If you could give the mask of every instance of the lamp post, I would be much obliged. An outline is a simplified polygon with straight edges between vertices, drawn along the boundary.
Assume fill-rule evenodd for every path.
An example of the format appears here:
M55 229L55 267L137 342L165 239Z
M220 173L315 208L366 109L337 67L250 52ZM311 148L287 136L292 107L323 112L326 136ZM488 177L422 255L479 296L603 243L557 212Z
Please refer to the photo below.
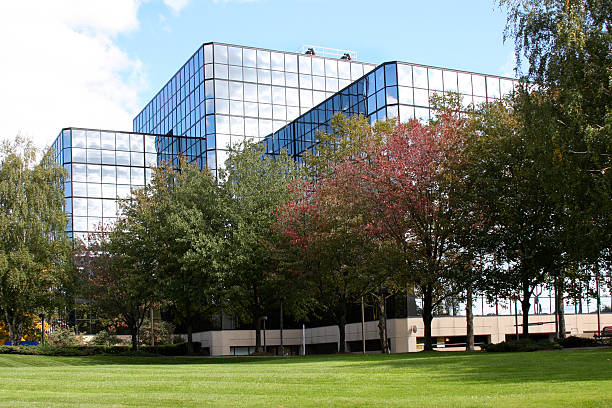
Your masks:
M39 316L41 320L41 345L44 345L44 330L45 314L43 313L42 312Z
M280 348L281 356L285 356L284 352L283 335L283 301L286 297L282 296L280 298Z

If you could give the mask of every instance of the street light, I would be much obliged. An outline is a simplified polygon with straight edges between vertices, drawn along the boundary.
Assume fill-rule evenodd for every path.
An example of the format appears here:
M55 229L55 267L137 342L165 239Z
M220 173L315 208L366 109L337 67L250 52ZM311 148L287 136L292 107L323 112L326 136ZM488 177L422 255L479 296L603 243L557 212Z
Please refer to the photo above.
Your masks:
M285 296L281 296L280 299L280 348L281 356L285 356L284 352L283 335L283 300L285 300Z

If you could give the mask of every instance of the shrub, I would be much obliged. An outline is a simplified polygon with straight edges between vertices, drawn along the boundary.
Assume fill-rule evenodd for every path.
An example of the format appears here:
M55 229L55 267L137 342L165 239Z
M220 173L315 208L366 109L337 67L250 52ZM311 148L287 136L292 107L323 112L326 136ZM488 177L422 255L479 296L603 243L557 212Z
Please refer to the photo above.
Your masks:
M153 346L145 346L141 347L142 352L143 351L166 356L178 356L187 355L187 343L183 342L184 343L172 344L167 344L151 347ZM193 342L193 349L195 354L200 353L201 347L201 342Z
M91 343L95 345L112 346L117 345L122 343L123 341L116 336L112 335L106 330L102 330L93 337Z
M174 327L171 323L161 320L154 320L154 330L155 344L167 344L172 343L173 337ZM151 327L150 320L146 319L143 323L140 329L140 338L142 343L150 345L151 343Z
M72 330L68 328L62 327L57 327L59 328L54 328L53 332L49 336L49 340L53 346L65 347L76 346L83 343L81 336L76 336Z
M551 342L547 340L535 341L527 338L527 339L514 340L506 341L495 344L487 344L482 347L488 352L526 352L544 350L560 349L562 347L556 343Z
M600 346L601 344L597 339L574 336L571 336L564 339L559 340L559 344L563 347L566 348L585 347L589 347Z

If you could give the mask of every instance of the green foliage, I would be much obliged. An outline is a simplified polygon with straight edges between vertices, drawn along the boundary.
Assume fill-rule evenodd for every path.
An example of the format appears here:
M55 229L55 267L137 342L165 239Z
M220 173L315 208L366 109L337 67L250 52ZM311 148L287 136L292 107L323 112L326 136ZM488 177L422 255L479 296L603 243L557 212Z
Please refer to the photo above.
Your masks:
M102 330L94 336L95 337L91 340L91 344L107 346L112 346L121 344L122 340L116 336L111 334L106 330Z
M41 162L37 162L39 152L33 146L31 142L18 137L14 143L4 142L0 148L0 317L8 327L11 341L19 341L26 326L31 325L34 316L47 309L51 309L62 300L62 288L68 283L70 245L65 232L67 220L62 207L64 203L63 186L67 171L54 163L50 151L43 153Z
M523 338L525 339L505 341L495 344L487 344L482 347L488 352L527 352L547 350L552 350L562 348L559 344L545 340L535 341L528 338Z
M596 339L592 338L588 338L575 336L570 336L559 340L558 342L561 346L565 348L588 347L594 347L602 345L602 343Z
M64 327L56 327L53 331L49 336L49 341L53 346L60 347L66 347L75 346L83 344L83 340L81 336L75 335L74 330L70 328Z
M155 344L172 344L173 342L174 325L171 323L163 320L155 319L154 322L153 332L154 336ZM140 336L140 341L144 344L151 345L151 324L149 319L145 319L141 327Z

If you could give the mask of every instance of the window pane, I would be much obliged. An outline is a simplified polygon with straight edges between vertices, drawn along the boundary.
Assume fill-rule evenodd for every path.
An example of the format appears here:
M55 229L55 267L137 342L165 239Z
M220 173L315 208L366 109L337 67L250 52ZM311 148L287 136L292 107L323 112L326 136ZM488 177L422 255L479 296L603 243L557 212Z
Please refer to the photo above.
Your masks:
M297 66L297 56L295 55L285 55L285 70L289 72L296 72L298 71Z
M260 68L266 69L270 69L270 53L267 51L257 50L257 67Z
M215 85L215 97L218 98L228 99L229 95L228 86L228 82L226 81L216 80L214 81Z
M427 78L427 72L426 68L413 66L413 74L414 86L417 87L425 89L428 87Z
M490 98L499 98L501 94L500 95L499 79L497 78L491 77L487 77L486 79L487 91L487 96Z
M350 63L346 61L338 61L338 74L339 78L344 79L350 80L351 78L351 70Z
M214 59L215 63L220 63L227 64L228 62L227 47L223 45L214 44Z
M242 48L232 47L228 47L229 60L229 64L236 65L242 65Z
M100 132L98 131L93 131L89 130L88 132L87 130L87 146L88 148L99 149L100 147Z
M412 87L412 68L410 65L402 64L397 64L398 78L398 84L401 85L408 86Z
M117 133L116 136L116 148L117 150L121 150L128 151L129 149L129 135L124 133Z
M101 148L104 149L114 150L115 148L115 134L111 132L101 132Z
M274 70L280 71L284 71L284 54L280 53L271 53L271 68Z
M325 76L325 60L318 58L313 58L312 61L312 74L315 75L321 76Z
M449 92L457 92L457 73L453 71L444 71L443 77L444 81L444 91Z
M247 67L256 67L256 50L250 49L243 49L243 65Z
M438 69L430 69L428 70L429 76L429 89L442 91L443 89L442 75L442 71Z
M311 74L311 62L312 58L311 57L301 56L303 55L299 56L299 73L302 74Z
M483 76L477 75L472 75L473 90L473 94L477 96L486 96L485 78Z
M337 61L335 60L325 60L325 71L326 69L325 75L327 76L338 77Z
M471 76L470 74L462 73L458 73L458 89L460 93L467 94L472 94L472 89Z

